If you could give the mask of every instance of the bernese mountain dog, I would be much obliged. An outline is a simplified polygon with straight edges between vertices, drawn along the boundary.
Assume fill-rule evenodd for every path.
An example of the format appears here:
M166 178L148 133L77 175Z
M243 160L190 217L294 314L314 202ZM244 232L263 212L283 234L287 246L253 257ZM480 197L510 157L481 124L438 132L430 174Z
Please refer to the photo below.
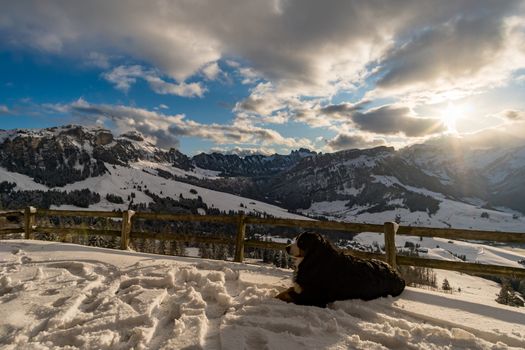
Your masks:
M280 300L297 304L324 307L329 303L337 300L356 299L369 300L390 295L395 297L401 294L405 287L405 282L398 272L385 262L373 259L363 259L346 255L336 249L333 245L318 233L306 232L297 236L294 242L286 247L287 253L296 259L296 268L293 279L294 286L276 296Z

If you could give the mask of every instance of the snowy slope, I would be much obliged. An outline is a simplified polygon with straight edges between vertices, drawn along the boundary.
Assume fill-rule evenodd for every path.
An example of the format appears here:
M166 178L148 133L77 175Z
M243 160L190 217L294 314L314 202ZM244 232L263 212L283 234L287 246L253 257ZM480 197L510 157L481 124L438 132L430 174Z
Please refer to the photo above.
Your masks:
M14 240L0 242L0 348L5 349L170 349L193 348L217 349L429 349L517 349L525 347L525 314L524 310L499 305L493 301L497 286L492 282L448 272L442 272L454 287L460 281L470 287L451 294L408 288L399 298L388 298L367 302L357 300L337 302L325 309L286 304L271 297L290 284L291 271L268 267L198 259L160 256L49 242Z
M5 168L0 167L0 181L7 181L12 183L16 183L16 189L21 190L48 190L47 186L37 183L30 177L26 175L7 171Z
M467 262L474 262L484 264L489 264L525 268L516 261L525 259L524 251L506 246L498 247L470 242L452 240L434 237L417 237L400 235L396 235L396 247L403 248L406 242L411 242L415 247L416 243L420 246L419 253L421 257L453 261L461 261L451 253L458 255L464 255ZM380 245L384 245L384 235L380 233L365 232L361 233L354 237L354 240L366 246L371 246L376 242Z
M192 171L185 171L167 164L152 163L147 161L139 161L132 164L128 167L106 164L110 172L101 176L93 177L64 186L58 189L66 191L78 189L89 189L101 195L101 201L89 207L89 209L112 210L118 208L127 210L128 204L127 198L134 192L135 196L134 203L149 203L153 200L143 192L146 189L162 197L170 197L177 199L182 194L184 198L196 198L200 195L207 206L226 211L231 210L258 213L266 213L276 217L302 219L308 218L290 213L285 209L255 200L207 189L170 179L166 179L156 175L156 169L160 168L182 177L188 176L213 178L217 173L197 168ZM30 178L22 174L10 172L0 167L0 179L16 183L19 190L48 190L47 186L35 182ZM124 204L116 204L106 201L105 196L109 193L121 196L124 200ZM82 209L69 206L52 207L57 209ZM193 188L197 193L190 193ZM138 186L142 187L142 191L138 190Z
M502 211L483 208L479 206L450 199L439 193L433 192L423 188L418 188L403 184L396 178L392 176L381 176L373 175L375 181L390 186L400 186L410 191L435 198L440 201L439 210L433 215L420 211L412 212L408 209L402 208L375 213L366 212L366 207L355 206L349 209L346 205L348 201L314 202L307 210L303 210L304 214L321 215L331 219L350 222L361 222L382 224L387 221L393 221L397 214L401 219L401 225L406 225L430 227L446 227L500 231L506 231L525 232L525 217L509 209ZM488 218L480 217L483 212L488 214Z

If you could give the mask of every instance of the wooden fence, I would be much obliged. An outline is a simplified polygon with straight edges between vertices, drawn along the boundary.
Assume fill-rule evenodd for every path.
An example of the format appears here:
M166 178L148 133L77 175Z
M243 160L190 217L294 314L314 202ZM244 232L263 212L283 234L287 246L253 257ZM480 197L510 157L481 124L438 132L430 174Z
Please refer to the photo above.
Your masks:
M282 243L252 240L245 239L247 225L263 225L313 229L346 231L354 233L365 232L373 232L384 233L385 249L385 254L372 253L346 249L345 253L356 256L367 258L374 258L384 260L394 267L398 265L408 265L442 269L484 275L500 275L518 278L525 278L525 268L431 259L398 255L395 244L395 235L405 235L425 237L439 237L449 239L457 239L515 243L525 244L525 233L472 230L445 228L435 228L400 226L392 222L387 222L383 225L356 223L345 223L341 222L252 217L241 214L234 216L218 216L137 212L129 210L121 212L103 211L82 211L38 209L29 207L24 210L4 212L0 212L0 217L18 217L23 218L24 227L10 228L0 227L0 236L17 233L24 234L25 239L31 239L34 232L51 233L62 235L79 233L79 228L40 227L35 225L37 217L100 217L121 219L121 230L87 229L88 234L108 236L120 236L121 249L127 249L131 238L143 238L160 240L191 241L224 244L235 243L235 253L234 260L241 263L244 259L244 251L245 247L276 249L282 249L287 245ZM236 234L234 240L222 237L202 237L172 233L151 233L132 230L132 221L139 219L169 221L204 222L236 225Z

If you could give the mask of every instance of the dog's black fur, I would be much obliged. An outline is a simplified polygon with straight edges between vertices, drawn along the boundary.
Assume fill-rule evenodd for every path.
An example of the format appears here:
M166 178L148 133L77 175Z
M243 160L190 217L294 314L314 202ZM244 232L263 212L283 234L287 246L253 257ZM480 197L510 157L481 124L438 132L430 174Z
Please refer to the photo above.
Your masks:
M303 259L299 264L294 275L294 281L300 288L291 288L286 291L287 295L281 299L303 305L310 305L322 307L326 307L326 304L337 300L356 299L369 300L390 295L397 296L401 294L405 287L405 282L398 272L393 269L387 264L381 261L373 259L367 260L345 255L337 250L320 234L307 232L297 236L296 243L303 255ZM286 251L291 252L288 246Z

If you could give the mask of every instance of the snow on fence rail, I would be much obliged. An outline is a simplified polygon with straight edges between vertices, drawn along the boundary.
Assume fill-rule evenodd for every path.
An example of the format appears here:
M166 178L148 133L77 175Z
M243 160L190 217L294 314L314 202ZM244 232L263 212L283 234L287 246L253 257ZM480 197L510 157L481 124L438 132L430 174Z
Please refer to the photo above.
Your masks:
M302 220L293 219L249 217L241 214L234 216L216 216L185 214L177 214L125 211L121 212L105 211L83 211L38 209L29 207L24 210L0 212L0 217L23 217L25 226L16 228L8 228L0 226L0 236L9 234L24 233L25 239L31 239L33 232L54 233L59 235L78 234L80 230L96 235L115 236L121 236L121 249L128 249L130 238L142 238L162 240L187 241L191 240L199 242L225 244L232 243L231 239L220 237L199 237L190 235L166 233L152 233L137 231L132 231L132 220L137 219L172 221L205 222L236 225L237 231L235 238L235 253L234 260L241 263L244 259L244 247L252 247L274 249L283 249L287 244L244 239L247 225L263 225L346 231L351 232L383 232L385 239L385 254L372 253L346 249L345 253L360 257L384 260L394 267L398 264L442 269L470 273L489 275L502 275L520 278L525 278L525 269L505 266L440 260L397 255L395 244L395 234L405 235L488 241L525 243L525 233L455 229L451 228L436 228L400 226L392 222L385 222L384 225L373 224ZM95 217L118 218L122 219L121 230L88 229L72 228L40 227L35 225L35 216L44 217L54 216L59 217Z

